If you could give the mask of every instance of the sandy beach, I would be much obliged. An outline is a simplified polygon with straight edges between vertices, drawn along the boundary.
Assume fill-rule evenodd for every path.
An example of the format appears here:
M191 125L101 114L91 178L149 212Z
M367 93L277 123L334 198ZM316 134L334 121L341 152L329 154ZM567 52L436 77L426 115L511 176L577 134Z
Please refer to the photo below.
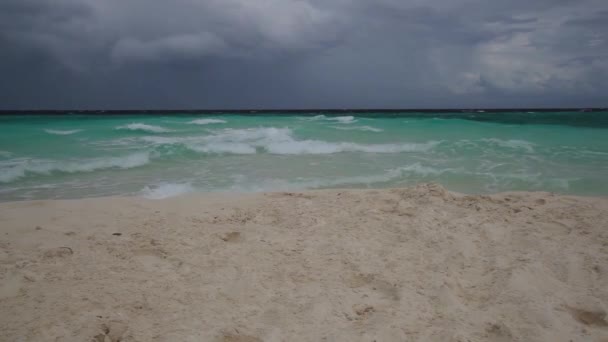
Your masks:
M235 195L189 195L161 200L121 197L0 203L0 341L92 341L97 342L138 341L473 341L608 341L608 199L564 196L540 192L503 193L489 196L463 195L449 192L437 185L427 184L407 189L359 190L324 190L295 193L266 193Z

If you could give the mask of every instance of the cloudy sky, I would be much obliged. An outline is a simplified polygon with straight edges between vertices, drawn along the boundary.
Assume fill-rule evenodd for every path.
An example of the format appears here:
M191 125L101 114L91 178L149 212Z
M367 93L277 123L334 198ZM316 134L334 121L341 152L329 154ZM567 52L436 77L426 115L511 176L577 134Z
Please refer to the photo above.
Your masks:
M55 108L108 109L117 108L370 108L608 106L608 0L600 0L264 0L0 0L0 109Z

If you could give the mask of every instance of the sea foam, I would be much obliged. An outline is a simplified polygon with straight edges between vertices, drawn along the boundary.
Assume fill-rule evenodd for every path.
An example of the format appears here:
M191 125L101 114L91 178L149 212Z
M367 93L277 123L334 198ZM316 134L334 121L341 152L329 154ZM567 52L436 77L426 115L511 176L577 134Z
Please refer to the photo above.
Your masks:
M0 164L0 182L4 183L8 183L26 176L28 173L46 175L56 172L74 173L83 172L90 172L98 170L115 168L120 169L128 169L145 165L150 162L150 157L148 153L137 153L121 157L105 157L75 161L44 160L42 159L16 159L5 161Z
M317 116L309 117L302 117L301 120L312 121L332 121L340 123L345 124L353 123L357 121L354 116L335 116L315 115Z
M383 130L382 129L370 126L333 126L331 127L340 130L346 130L351 131L355 130L360 131L381 132L383 132Z
M190 183L162 183L155 185L151 186L147 186L141 190L140 195L146 198L151 199L162 199L177 196L183 194L190 193L194 191L194 189Z
M55 135L69 135L77 133L82 131L82 129L70 130L62 130L48 129L43 130L47 133Z
M266 128L232 129L227 129L216 131L207 136L189 137L142 137L146 141L155 144L182 144L191 150L198 152L207 153L253 154L260 151L272 154L290 155L313 154L329 154L345 152L382 153L422 152L430 150L440 143L439 141L429 141L422 143L363 144L350 142L331 142L311 139L299 140L295 138L291 129L287 128L266 127Z
M368 175L351 176L330 178L317 178L300 180L272 179L252 180L243 175L239 177L237 182L231 186L230 191L247 192L289 191L344 186L348 185L357 186L369 186L389 182L414 174L420 176L435 176L447 172L453 172L456 170L448 169L438 169L428 166L424 166L419 163L414 163L405 166L384 170L384 172Z
M510 140L505 140L493 138L489 138L485 139L480 139L483 141L488 143L495 144L501 147L507 148L518 149L522 149L528 152L534 152L534 146L536 145L528 141L512 139Z
M218 124L227 123L227 121L219 119L198 119L188 122L190 124L201 125Z
M126 125L117 127L117 129L122 130L141 131L151 133L162 133L171 132L171 130L158 126L150 125L142 123L133 123Z
M414 143L386 144L362 144L346 142L335 143L322 141L308 140L302 141L295 141L271 143L263 147L270 153L273 154L330 154L344 152L386 153L419 152L428 151L440 142Z

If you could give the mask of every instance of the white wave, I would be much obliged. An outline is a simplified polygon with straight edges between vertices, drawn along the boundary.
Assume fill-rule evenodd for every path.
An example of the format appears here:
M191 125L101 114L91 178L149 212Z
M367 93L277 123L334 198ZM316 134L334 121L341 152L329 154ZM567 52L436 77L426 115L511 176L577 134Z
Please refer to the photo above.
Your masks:
M198 119L188 122L191 124L200 125L217 124L226 123L226 121L225 120L217 119Z
M435 141L424 143L412 143L390 144L362 144L342 142L338 143L334 143L321 141L307 140L303 141L282 142L269 144L263 147L270 153L275 154L330 154L344 152L386 153L419 152L427 151L431 149L440 142Z
M143 136L135 141L143 141L151 144L155 144L159 145L166 144L168 145L173 144L178 144L183 143L188 141L201 140L197 137L174 137L152 136ZM113 140L114 144L119 145L130 144L134 142L130 137L129 139L125 139Z
M196 152L214 154L256 154L256 147L246 143L235 141L216 139L212 136L202 137L154 137L153 136L140 138L144 141L156 145L181 145L192 151Z
M208 138L213 141L229 141L244 142L267 141L279 141L292 140L292 130L288 128L264 127L258 128L236 129L227 129L219 131L215 131L215 133Z
M342 152L390 153L426 151L432 148L440 142L434 141L423 143L370 144L362 144L347 142L331 142L316 140L298 140L294 138L291 130L287 128L274 128L243 129L229 129L220 132L207 138L203 146L210 149L217 145L222 145L228 143L239 143L239 149L245 153L254 153L254 148L259 148L273 154L286 154L290 155L299 154L330 154ZM241 144L248 144L252 149L246 149L242 148Z
M247 144L239 143L217 143L215 144L198 145L196 144L186 144L187 147L192 150L198 152L207 153L230 154L256 154L256 148L251 146Z
M330 117L323 115L317 115L317 116L302 118L303 120L312 121L335 121L339 123L343 123L345 124L357 122L354 116L330 116Z
M327 120L334 121L336 121L340 123L351 123L355 122L355 118L352 116L341 116L339 117L333 117L327 118Z
M383 130L379 128L377 128L370 126L333 126L331 127L340 130L355 130L362 131L379 132L383 132Z
M256 154L256 147L261 147L273 141L283 141L291 139L291 130L284 128L271 128L233 129L226 129L217 131L213 134L206 136L180 137L142 137L141 139L147 142L158 145L167 144L180 144L193 151L204 153L217 153L222 154L226 153L235 154Z
M211 153L255 154L258 147L262 148L269 144L275 142L292 140L291 135L291 131L287 128L271 128L235 129L225 129L211 135L197 139L191 139L185 142L185 146L190 149L198 152Z
M158 126L150 125L142 123L133 123L126 125L117 127L117 129L122 130L140 131L152 133L162 133L171 132L171 130Z
M331 187L335 187L349 185L370 185L389 182L403 177L408 174L415 174L425 176L434 176L453 171L452 169L441 170L430 167L424 166L419 163L416 163L411 165L385 170L385 172L373 175L367 175L319 179L321 178L293 181L282 179L273 179L251 180L241 174L237 179L237 183L230 188L230 191L251 192L286 191Z
M493 138L486 139L480 139L485 142L493 143L501 147L516 149L522 149L528 152L534 152L534 148L535 144L524 140L517 140L513 139L509 140L505 140Z
M420 175L424 176L435 175L440 175L447 172L458 172L463 170L450 169L452 168L444 169L437 169L432 167L424 166L419 163L415 163L410 165L397 168L396 170L400 172L401 174L406 173L411 173Z
M33 159L25 159L11 160L0 163L0 183L8 183L18 179L24 177L29 173L47 175L56 172L74 173L81 172L89 172L97 170L114 168L127 169L142 166L150 162L150 158L148 153L137 153L121 157L107 157L91 159L66 161Z
M579 153L586 154L597 155L604 156L608 156L608 152L595 151L587 150L584 150L576 152ZM1 156L1 151L0 154Z
M267 128L231 129L219 130L208 136L188 137L142 137L144 141L154 144L181 144L195 152L210 153L253 154L259 150L274 154L294 155L303 154L330 154L344 152L385 153L420 152L428 151L441 142L431 141L423 143L362 144L349 142L331 142L316 140L298 140L294 138L291 130L287 128L268 127Z
M57 135L69 135L77 133L82 131L82 129L70 130L59 130L49 129L45 129L44 131L50 134Z
M8 151L4 151L0 150L0 157L9 157L13 154L12 153Z
M12 167L7 168L1 167L0 168L1 172L0 173L0 183L8 183L13 181L24 176L25 174L24 170L22 168Z
M162 183L160 184L151 186L147 186L141 190L140 194L144 197L150 199L162 199L176 196L184 194L193 192L195 190L190 183Z

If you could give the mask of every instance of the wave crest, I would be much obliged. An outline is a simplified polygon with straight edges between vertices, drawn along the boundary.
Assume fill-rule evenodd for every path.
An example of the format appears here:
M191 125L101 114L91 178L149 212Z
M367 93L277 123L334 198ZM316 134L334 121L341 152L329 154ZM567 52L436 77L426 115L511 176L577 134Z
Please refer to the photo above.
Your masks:
M184 194L193 192L195 190L190 183L162 183L160 184L151 186L147 186L141 190L140 195L148 199L162 199L166 198L173 197Z
M412 174L425 177L439 175L446 172L452 172L455 170L449 169L438 169L431 167L422 165L418 163L385 170L384 172L370 175L351 176L321 179L317 178L295 181L291 181L283 179L271 179L253 180L241 175L237 183L230 188L231 191L256 192L281 191L287 191L322 188L328 187L372 185L390 182Z
M282 128L269 127L265 128L233 129L225 129L208 136L179 138L175 137L144 137L143 139L154 144L181 144L194 151L205 153L256 154L258 149L271 154L293 155L306 154L329 154L345 152L386 153L421 152L428 151L440 143L439 141L430 141L422 143L363 144L348 142L332 142L317 140L297 140L289 128Z
M77 133L82 131L82 129L68 130L60 130L48 129L43 130L47 133L55 135L69 135Z
M370 126L335 126L331 127L340 130L347 130L351 131L353 130L362 131L379 132L383 132L384 130L382 129Z
M8 183L24 177L28 174L32 174L47 175L56 172L72 173L85 172L90 172L98 170L115 168L122 169L129 169L145 165L150 162L150 157L148 153L137 153L121 157L107 157L76 161L43 160L37 159L28 159L10 160L0 164L0 183Z
M320 141L306 140L302 141L282 142L270 144L264 147L269 153L276 154L330 154L344 152L386 153L417 152L421 152L428 151L440 142L414 143L388 144L363 144L340 142L342 143L335 143Z
M158 126L150 125L142 123L133 123L126 125L117 127L116 129L122 130L141 131L151 133L164 133L171 132L171 130Z
M528 141L522 140L513 139L509 140L505 140L494 138L488 138L486 139L481 139L482 141L500 146L501 147L515 149L522 149L528 152L534 152L534 148L535 144Z
M198 119L188 122L190 124L200 125L217 124L227 123L227 121L219 119Z
M357 121L354 116L328 116L330 117L323 115L315 115L317 116L303 118L304 120L311 121L332 121L345 124L352 123L356 122Z

